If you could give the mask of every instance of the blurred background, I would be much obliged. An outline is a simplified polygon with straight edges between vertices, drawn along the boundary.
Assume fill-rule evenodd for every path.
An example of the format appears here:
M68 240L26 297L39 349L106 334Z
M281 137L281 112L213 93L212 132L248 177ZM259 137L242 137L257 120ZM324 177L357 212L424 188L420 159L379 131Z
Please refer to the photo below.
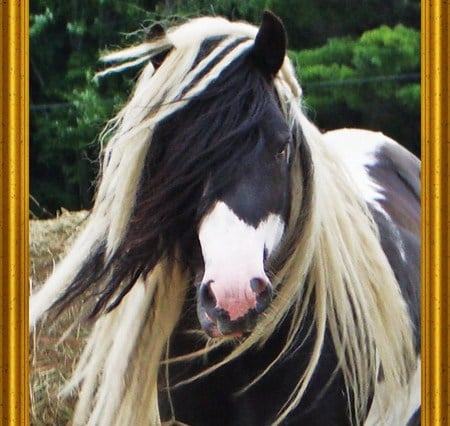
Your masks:
M163 1L141 0L35 0L30 3L30 209L31 217L46 218L55 216L61 209L74 210L91 208L98 165L98 135L108 120L118 111L129 95L138 71L133 70L95 82L93 76L101 68L98 59L102 53L138 42L143 38L145 28L158 21L165 27L199 15L222 15L234 20L245 20L258 24L263 10L267 7L283 19L288 35L289 52L304 92L306 114L322 130L344 127L360 127L384 132L420 157L420 0L224 0L218 1L196 0L167 0Z

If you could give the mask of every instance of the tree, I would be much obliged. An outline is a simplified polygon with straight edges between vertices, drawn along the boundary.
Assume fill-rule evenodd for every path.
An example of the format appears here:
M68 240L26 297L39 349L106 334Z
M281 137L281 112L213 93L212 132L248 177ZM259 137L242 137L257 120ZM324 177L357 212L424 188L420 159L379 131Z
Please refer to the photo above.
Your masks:
M107 46L121 45L135 41L142 36L143 25L149 18L149 13L142 7L145 2L149 7L153 2L136 1L128 3L108 0L93 0L60 2L56 0L42 0L31 3L30 26L30 97L31 103L30 126L30 182L31 192L49 211L55 211L61 207L76 209L90 207L94 188L93 184L97 168L98 147L95 142L97 136L107 121L125 100L132 84L134 75L123 75L97 85L92 78L98 66L98 58ZM122 34L127 31L131 32L126 37Z
M393 28L385 26L365 32L359 39L348 38L331 39L322 47L290 53L305 91L305 103L310 110L318 112L314 119L322 129L355 126L384 131L418 155L420 154L420 34L417 30L398 25Z
M82 0L37 0L30 3L30 181L31 193L48 210L54 212L63 207L70 209L90 208L98 165L97 135L126 99L136 76L135 70L95 83L92 78L99 67L98 58L105 50L128 45L140 40L147 25L161 20L164 26L195 16L208 14L223 15L233 19L243 19L259 24L263 8L270 8L283 19L289 37L290 55L296 63L310 111L316 111L315 121L323 128L351 125L382 129L406 144L410 139L415 144L413 150L418 151L420 89L417 81L403 82L394 80L376 81L379 76L401 76L419 72L418 32L405 27L420 28L420 1L343 0L251 0L244 2L236 0ZM376 83L349 83L373 78ZM403 26L393 27L400 22Z

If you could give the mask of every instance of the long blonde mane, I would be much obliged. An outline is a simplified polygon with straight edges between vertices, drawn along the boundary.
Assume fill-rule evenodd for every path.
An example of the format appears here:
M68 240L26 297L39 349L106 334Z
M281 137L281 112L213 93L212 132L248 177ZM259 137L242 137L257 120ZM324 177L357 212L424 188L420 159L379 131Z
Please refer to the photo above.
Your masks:
M358 424L367 415L371 387L375 384L381 371L387 388L392 394L403 386L415 364L411 323L397 281L381 248L376 224L346 170L325 146L321 133L306 118L301 108L301 93L290 60L286 58L275 80L275 87L286 117L293 127L300 126L311 153L313 173L309 216L302 219L302 230L297 232L301 208L301 170L295 166L292 172L294 185L291 216L285 239L295 241L295 249L273 279L276 297L250 336L236 346L226 358L201 374L206 375L239 356L251 347L263 345L290 311L292 316L288 338L280 354L255 381L298 344L296 337L305 318L307 307L313 303L313 326L315 341L308 365L274 424L279 424L299 404L318 364L326 329L330 331L348 391L356 395L353 409ZM106 244L106 258L112 257L120 245L132 212L145 156L151 146L153 130L161 120L185 106L190 96L201 92L236 58L243 54L252 44L258 28L242 23L232 23L220 18L200 18L170 30L165 37L105 57L113 65L104 74L118 72L131 66L145 64L131 99L110 124L106 133L110 139L104 151L102 178L89 223L71 250L40 291L33 295L30 302L30 323L32 328L64 291L77 273L91 250L102 243ZM180 266L161 262L145 277L139 280L117 308L97 320L72 379L62 393L69 393L80 387L74 425L161 424L158 407L158 373L166 357L166 347L184 304L189 278ZM203 40L218 35L227 36L192 69ZM150 57L173 47L156 73ZM194 86L189 86L213 59L216 63ZM246 38L223 56L222 52L242 36Z

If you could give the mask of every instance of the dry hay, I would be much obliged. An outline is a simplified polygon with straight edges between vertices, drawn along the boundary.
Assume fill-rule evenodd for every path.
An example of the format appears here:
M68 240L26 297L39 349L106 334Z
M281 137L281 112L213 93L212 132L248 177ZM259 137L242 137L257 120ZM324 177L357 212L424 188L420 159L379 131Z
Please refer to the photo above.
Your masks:
M73 322L75 307L63 313L59 319L49 327L43 321L30 336L30 424L38 426L45 425L60 425L67 424L72 416L75 398L58 399L58 393L66 379L70 376L83 346L88 333L88 326L74 328L63 342L59 342L60 338ZM88 212L82 211L73 213L65 211L56 218L47 220L30 220L30 284L35 291L51 273L55 265L70 245L75 235L79 233L85 222Z

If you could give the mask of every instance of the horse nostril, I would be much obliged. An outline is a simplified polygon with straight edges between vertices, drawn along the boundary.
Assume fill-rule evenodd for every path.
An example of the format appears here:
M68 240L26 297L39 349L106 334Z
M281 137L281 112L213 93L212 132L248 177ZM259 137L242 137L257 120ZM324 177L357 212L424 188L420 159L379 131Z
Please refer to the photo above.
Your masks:
M265 280L261 278L254 278L250 280L250 284L251 288L256 294L257 296L259 295L268 289L268 287L271 287L270 283L269 283Z
M272 288L271 283L261 278L254 278L250 281L250 285L253 291L256 295L256 312L259 313L263 312L268 306L272 299Z
M201 284L199 290L199 295L200 301L203 305L206 308L211 309L215 307L217 302L211 287L212 280L209 281Z

